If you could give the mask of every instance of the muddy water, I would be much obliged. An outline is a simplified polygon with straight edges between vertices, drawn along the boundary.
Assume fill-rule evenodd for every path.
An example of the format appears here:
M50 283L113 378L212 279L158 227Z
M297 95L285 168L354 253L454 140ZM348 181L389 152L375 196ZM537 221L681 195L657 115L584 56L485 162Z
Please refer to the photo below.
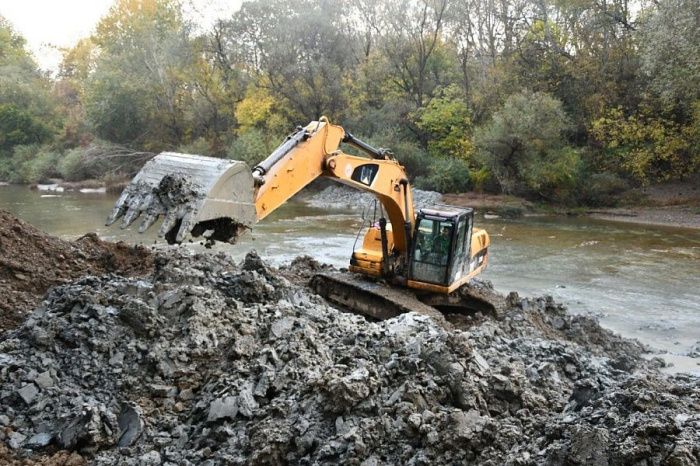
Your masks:
M665 357L684 370L700 373L700 360L684 357L700 339L700 231L614 223L585 218L529 217L517 220L478 218L477 222L488 230L492 238L490 267L484 275L503 291L515 290L524 295L550 294L567 304L572 312L594 314L600 318L602 324L628 337L634 337L666 353ZM290 202L262 222L235 246L219 245L214 248L241 257L250 249L255 249L274 264L284 263L301 254L310 254L320 261L346 266L361 222L360 213L352 210L311 208L300 202ZM105 239L151 244L156 241L155 231L139 236L135 231L104 227L104 221L115 200L114 196L99 194L65 193L54 195L16 186L0 186L0 208L9 210L45 231L70 240L92 230ZM197 242L191 247L202 248Z

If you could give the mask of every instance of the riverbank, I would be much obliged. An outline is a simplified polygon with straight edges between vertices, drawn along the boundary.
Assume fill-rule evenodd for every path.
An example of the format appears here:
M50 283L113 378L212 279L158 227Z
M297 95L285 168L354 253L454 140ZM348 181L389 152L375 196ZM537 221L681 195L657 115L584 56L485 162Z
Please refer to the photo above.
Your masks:
M323 267L307 257L276 270L252 252L239 264L226 254L198 254L183 248L155 252L153 271L135 279L116 274L98 274L57 286L18 329L0 336L0 443L0 462L59 461L70 456L76 464L200 464L358 463L373 464L628 464L642 461L690 466L700 461L697 439L700 434L700 378L680 374L669 376L659 373L660 359L645 360L645 346L604 329L592 317L571 315L551 298L522 298L511 292L500 318L449 317L447 326L413 313L376 323L335 309L308 289L304 278Z
M476 193L444 194L441 199L448 204L474 208L487 215L497 215L505 217L524 215L563 215L584 216L607 221L680 228L700 229L700 177L690 180L632 189L618 195L616 202L617 206L600 208L590 207L570 208L534 203L516 196Z

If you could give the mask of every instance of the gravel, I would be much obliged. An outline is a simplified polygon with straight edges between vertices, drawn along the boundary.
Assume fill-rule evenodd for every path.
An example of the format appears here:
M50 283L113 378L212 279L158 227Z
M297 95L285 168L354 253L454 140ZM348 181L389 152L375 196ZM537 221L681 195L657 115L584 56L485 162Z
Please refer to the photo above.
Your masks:
M651 464L694 465L700 463L700 382L689 375L664 376L658 371L661 361L643 359L644 346L603 329L591 317L571 316L549 297L524 299L511 292L502 319L472 319L450 316L451 330L422 315L407 314L379 323L337 310L303 286L284 277L294 276L293 267L282 274L251 253L238 265L227 256L174 251L156 254L154 273L139 279L116 275L90 276L55 288L19 328L0 337L0 442L17 458L33 459L50 453L99 465L280 464L595 464Z

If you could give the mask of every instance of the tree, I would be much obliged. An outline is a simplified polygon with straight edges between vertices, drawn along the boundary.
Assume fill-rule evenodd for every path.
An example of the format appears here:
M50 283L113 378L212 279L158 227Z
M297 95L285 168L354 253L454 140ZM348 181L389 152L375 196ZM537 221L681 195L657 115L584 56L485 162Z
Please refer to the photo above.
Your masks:
M176 146L190 138L190 129L195 122L184 120L191 101L191 94L187 77L194 61L189 34L189 25L183 18L179 3L174 0L118 0L103 19L99 23L92 39L99 49L94 69L88 79L85 93L87 116L92 123L98 136L120 143L137 144L153 149Z
M535 195L548 200L565 200L575 182L580 163L578 153L566 144L565 133L569 128L569 119L564 111L560 101L544 93L524 91L509 97L501 109L494 114L490 123L475 132L475 143L480 159L496 178L504 193Z
M268 1L254 1L245 3L227 25L231 43L236 47L249 73L255 77L255 85L269 90L271 94L284 103L278 107L291 121L307 121L325 115L339 120L348 104L346 90L352 81L354 37L345 34L343 4L337 0L289 2L284 0Z
M700 3L696 0L665 0L655 3L643 30L640 34L641 54L643 70L650 80L652 89L669 108L677 107L686 119L690 117L694 103L700 100Z
M0 150L8 154L15 145L35 143L48 140L58 128L60 124L51 90L51 82L40 71L37 65L27 50L24 38L17 34L6 20L0 15Z
M442 91L439 96L432 99L427 105L416 112L418 128L425 133L429 155L435 157L451 157L468 160L472 157L473 147L471 139L471 121L467 107L457 86L453 85Z

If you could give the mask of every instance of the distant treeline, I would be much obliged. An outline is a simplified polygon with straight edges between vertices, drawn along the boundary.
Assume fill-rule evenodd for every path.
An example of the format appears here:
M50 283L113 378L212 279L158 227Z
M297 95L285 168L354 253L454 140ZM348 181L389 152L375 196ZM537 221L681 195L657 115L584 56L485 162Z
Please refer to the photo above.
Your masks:
M517 194L538 200L574 204L604 204L627 186L684 178L700 170L700 2L696 0L319 0L261 0L246 2L238 12L203 31L184 15L181 3L174 0L117 0L92 34L64 52L59 72L53 78L41 72L18 33L0 16L0 179L31 182L54 176L76 179L99 175L93 162L87 174L80 162L86 147L94 154L116 145L138 151L171 150L256 161L268 154L293 127L325 115L375 145L391 148L421 187L447 191L481 190Z

